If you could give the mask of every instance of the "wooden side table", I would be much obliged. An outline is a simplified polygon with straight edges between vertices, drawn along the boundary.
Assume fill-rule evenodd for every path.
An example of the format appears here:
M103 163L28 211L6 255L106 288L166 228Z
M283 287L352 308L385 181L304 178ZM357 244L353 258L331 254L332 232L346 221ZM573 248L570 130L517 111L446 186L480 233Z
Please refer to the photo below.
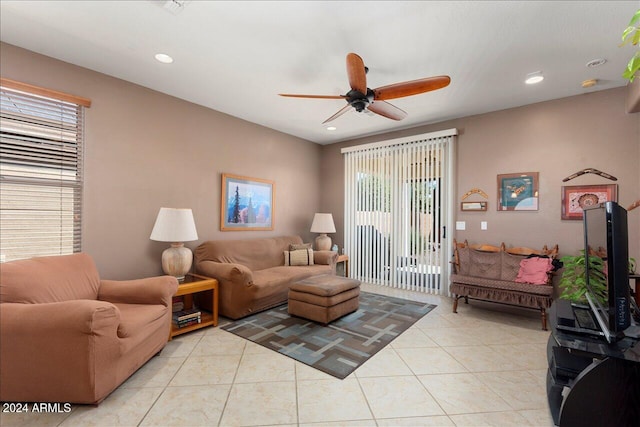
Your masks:
M201 323L179 328L171 322L171 327L169 337L169 341L175 336L196 330L208 326L217 326L218 322L218 306L219 294L218 281L215 279L191 273L187 273L184 280L180 282L175 296L183 296L184 306L185 311L193 307L193 294L211 290L213 301L212 300L213 313L201 309Z
M344 277L349 277L349 256L344 254L340 255L339 255L337 259L336 264L340 263L344 263Z

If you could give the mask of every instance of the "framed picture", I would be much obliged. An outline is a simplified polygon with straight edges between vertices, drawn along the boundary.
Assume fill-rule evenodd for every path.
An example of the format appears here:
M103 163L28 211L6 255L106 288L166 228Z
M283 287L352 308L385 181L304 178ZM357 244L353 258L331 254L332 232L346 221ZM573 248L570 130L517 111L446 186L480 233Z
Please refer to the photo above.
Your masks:
M538 172L523 172L525 173L503 174L497 176L498 194L498 211L537 211L539 203Z
M477 202L461 202L461 210L464 211L486 211L487 209L487 202L485 201L481 201Z
M221 208L220 227L222 231L247 231L274 230L274 207L275 185L273 181L229 174L222 174Z
M582 220L583 216L583 209L608 201L617 201L617 184L607 184L603 185L562 186L562 211L561 218L568 220Z

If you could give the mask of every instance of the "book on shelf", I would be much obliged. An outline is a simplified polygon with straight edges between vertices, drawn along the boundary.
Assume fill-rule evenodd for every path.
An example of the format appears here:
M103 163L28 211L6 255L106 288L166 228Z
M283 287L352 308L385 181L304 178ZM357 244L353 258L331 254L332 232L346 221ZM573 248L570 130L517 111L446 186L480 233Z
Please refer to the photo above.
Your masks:
M172 311L175 312L184 310L184 304L183 297L181 296L174 296L172 299Z
M181 328L201 323L201 319L202 318L198 317L196 318L192 318L181 321L174 321L173 323L176 327Z
M177 321L194 318L198 318L201 316L201 312L197 309L193 308L195 309L177 311L173 313L173 321Z

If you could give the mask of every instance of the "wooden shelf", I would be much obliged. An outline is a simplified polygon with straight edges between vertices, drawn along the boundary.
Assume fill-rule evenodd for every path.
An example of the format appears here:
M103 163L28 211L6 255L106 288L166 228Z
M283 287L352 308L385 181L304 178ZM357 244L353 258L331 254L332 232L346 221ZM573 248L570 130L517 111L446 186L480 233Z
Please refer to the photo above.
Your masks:
M191 325L181 328L178 327L171 321L169 340L176 336L206 327L211 326L217 326L218 322L218 301L219 297L218 280L192 273L188 273L185 277L184 281L180 283L175 296L183 296L184 308L188 309L192 308L193 300L193 294L211 290L213 301L212 300L213 313L201 309L201 323Z
M172 321L171 337L175 337L175 336L190 332L204 327L211 326L216 326L217 322L215 321L212 313L202 310L201 311L201 323L190 325L186 327L181 328L177 327Z

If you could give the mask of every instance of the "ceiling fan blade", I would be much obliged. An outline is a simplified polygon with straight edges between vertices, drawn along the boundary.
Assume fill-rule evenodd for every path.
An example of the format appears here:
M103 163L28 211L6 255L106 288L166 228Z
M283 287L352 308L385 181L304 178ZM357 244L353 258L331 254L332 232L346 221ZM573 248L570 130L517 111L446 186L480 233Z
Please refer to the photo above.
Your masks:
M367 92L366 73L364 63L361 57L354 53L349 53L347 56L347 71L349 82L351 89L358 91L366 96Z
M315 95L293 94L279 94L280 96L287 97L305 98L324 99L344 99L347 97L343 95Z
M399 108L387 102L383 101L375 101L368 105L368 110L380 115L386 117L390 119L399 121L407 117L407 113Z
M351 106L352 105L347 104L346 106L341 109L336 113L321 123L324 124L325 124L337 118L345 113L350 110Z
M374 100L385 100L399 98L418 94L443 88L449 85L450 81L450 76L437 76L383 86L373 90L374 94Z

